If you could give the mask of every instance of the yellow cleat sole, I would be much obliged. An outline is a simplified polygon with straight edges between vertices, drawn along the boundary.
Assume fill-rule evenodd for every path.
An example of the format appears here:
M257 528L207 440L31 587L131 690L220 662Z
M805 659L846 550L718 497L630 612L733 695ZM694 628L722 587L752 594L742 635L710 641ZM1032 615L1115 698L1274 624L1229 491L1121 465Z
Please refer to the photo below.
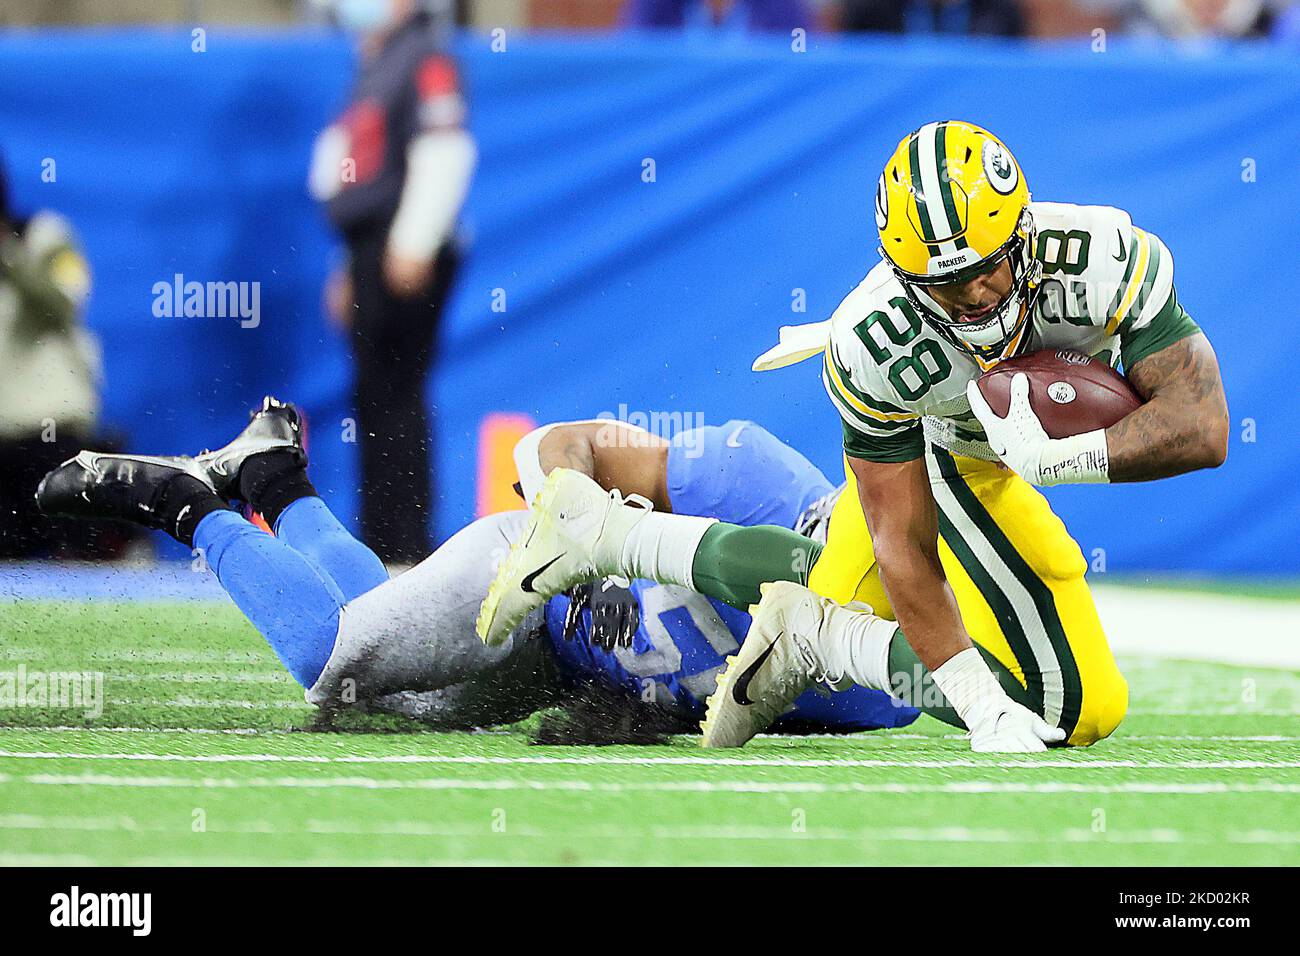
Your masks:
M476 622L476 633L485 644L492 645L499 642L490 641L491 626L495 619L504 593L505 581L510 571L510 566L520 545L517 541L512 544L506 557L502 562L482 604Z
M737 672L737 666L740 655L736 654L727 658L724 668L718 679L714 693L706 701L706 710L704 719L700 724L701 732L700 745L705 748L718 748L722 746L713 739L713 729L716 723L717 710L721 705L723 695L730 692L731 684Z
M490 646L498 646L504 642L519 621L493 638L493 629L503 598L510 588L517 587L522 553L543 522L552 520L549 511L550 502L554 498L560 477L560 469L555 469L548 475L531 504L532 516L523 533L511 546L489 588L478 615L475 630L482 641Z

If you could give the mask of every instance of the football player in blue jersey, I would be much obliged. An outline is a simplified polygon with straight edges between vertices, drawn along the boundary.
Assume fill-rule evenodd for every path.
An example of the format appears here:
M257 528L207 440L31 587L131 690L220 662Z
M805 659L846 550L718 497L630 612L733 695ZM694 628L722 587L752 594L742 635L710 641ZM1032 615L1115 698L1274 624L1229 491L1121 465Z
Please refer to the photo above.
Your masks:
M164 531L202 553L222 584L314 704L329 710L352 707L407 715L446 728L513 722L541 708L599 700L602 720L625 726L628 740L659 739L655 732L693 731L728 657L737 650L749 626L749 614L683 587L653 582L655 568L627 583L593 582L539 604L505 639L488 646L474 634L475 618L498 566L529 522L524 510L487 516L461 530L419 565L391 579L377 556L343 529L308 479L300 416L294 406L267 397L240 435L226 447L191 458L81 453L47 475L36 495L44 513L126 520ZM813 464L750 421L692 430L667 441L618 421L593 421L547 426L526 437L515 451L523 489L531 490L559 463L666 512L735 524L771 524L818 533L837 493ZM804 693L776 729L850 731L906 725L918 714L882 692L858 687L838 693L818 688ZM275 534L268 535L229 507L240 501L262 514ZM608 742L610 727L588 726L596 742Z

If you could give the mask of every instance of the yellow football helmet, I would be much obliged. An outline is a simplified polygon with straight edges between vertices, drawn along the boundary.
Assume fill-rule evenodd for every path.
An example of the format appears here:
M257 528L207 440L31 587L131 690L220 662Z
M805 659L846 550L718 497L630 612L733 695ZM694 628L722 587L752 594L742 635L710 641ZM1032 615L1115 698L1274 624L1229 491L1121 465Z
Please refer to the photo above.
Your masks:
M891 266L911 303L926 321L952 344L987 364L1009 357L1023 344L1028 314L1038 291L1043 267L1033 256L1035 229L1029 208L1030 194L1016 159L999 139L980 127L961 121L929 122L900 142L879 180L874 206L882 256ZM1005 259L1011 262L1014 283L1006 297L987 315L969 324L954 320L926 291L937 285L964 282L997 268Z

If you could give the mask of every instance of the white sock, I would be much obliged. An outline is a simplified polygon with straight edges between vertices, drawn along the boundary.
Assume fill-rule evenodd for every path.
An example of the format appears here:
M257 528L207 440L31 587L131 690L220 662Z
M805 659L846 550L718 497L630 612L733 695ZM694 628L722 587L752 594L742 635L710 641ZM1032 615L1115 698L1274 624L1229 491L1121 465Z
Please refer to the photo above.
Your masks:
M629 578L640 578L693 588L692 567L700 541L717 519L660 513L633 506L625 505L613 507L594 550L595 563L598 573Z
M861 686L891 692L888 661L890 645L898 629L898 624L861 611L857 611L834 604L827 610L816 648L832 684L846 677Z

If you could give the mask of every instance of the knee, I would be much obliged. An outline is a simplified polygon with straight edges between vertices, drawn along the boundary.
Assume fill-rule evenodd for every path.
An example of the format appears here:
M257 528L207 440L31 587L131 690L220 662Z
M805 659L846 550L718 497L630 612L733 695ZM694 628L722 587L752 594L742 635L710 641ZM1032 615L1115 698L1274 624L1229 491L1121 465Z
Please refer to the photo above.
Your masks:
M1092 684L1085 686L1083 708L1075 728L1068 741L1072 746L1088 746L1109 736L1119 726L1127 712L1129 697L1128 685L1124 677L1117 672L1098 686Z
M869 551L867 561L860 560L854 549L838 542L829 545L815 558L808 575L808 587L817 594L846 605L859 597L857 593L864 578L872 567Z
M1080 548L1073 540L1069 540L1068 544L1056 547L1045 547L1028 555L1031 568L1038 577L1046 582L1059 585L1066 582L1083 581L1088 569L1087 562Z

